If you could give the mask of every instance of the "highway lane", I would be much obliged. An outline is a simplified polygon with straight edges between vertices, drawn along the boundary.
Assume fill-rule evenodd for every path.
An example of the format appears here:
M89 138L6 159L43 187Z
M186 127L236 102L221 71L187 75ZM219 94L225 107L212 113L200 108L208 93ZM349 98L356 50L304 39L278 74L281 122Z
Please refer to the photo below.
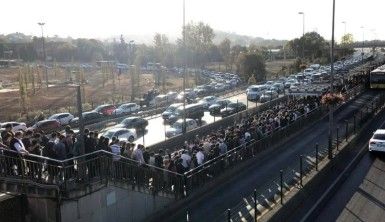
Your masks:
M227 208L231 208L241 202L244 197L249 195L253 192L254 188L262 187L266 182L271 181L279 175L279 170L288 168L297 169L299 164L298 159L299 155L313 152L315 144L319 143L321 148L327 146L328 119L324 119L301 133L296 137L286 142L283 146L276 149L276 153L263 158L253 164L249 167L217 187L200 199L189 203L182 208L171 217L168 217L169 221L183 221L187 209L190 213L193 221L214 221L221 217L219 220L224 220L224 212ZM374 97L375 93L365 93L352 103L343 108L340 112L336 113L335 119L341 129L343 128L344 120L352 115L352 113L359 109L369 100Z
M143 144L146 146L149 146L166 140L165 134L166 130L170 128L170 125L164 122L160 114L154 116L146 118L149 124L146 128L145 133L139 131L137 132L138 136L134 143ZM244 91L243 93L236 95L231 96L226 98L234 102L241 102L247 105L247 99L246 94ZM209 114L209 112L205 112L204 116L202 119L203 125L212 123L221 119L221 117L214 117ZM249 108L255 107L257 104L254 102L249 102L248 104ZM110 128L119 122L112 122L108 128ZM106 129L100 129L101 133Z

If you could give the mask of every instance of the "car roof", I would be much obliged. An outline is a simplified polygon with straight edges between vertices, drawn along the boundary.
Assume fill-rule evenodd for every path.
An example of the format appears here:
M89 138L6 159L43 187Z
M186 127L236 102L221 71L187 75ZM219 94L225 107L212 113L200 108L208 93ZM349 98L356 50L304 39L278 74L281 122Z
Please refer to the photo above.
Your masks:
M191 121L196 121L194 119L186 118L186 122ZM179 119L175 122L179 123L183 123L183 119Z
M127 130L128 132L128 129L120 127L116 127L118 128L112 128L106 131L105 133L110 132L115 132L113 133L123 130Z
M385 129L379 129L375 131L374 134L385 134Z

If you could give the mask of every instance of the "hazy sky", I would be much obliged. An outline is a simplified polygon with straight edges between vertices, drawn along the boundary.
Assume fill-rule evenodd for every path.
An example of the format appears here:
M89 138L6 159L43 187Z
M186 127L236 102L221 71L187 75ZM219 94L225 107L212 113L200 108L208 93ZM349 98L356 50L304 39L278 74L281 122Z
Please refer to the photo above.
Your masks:
M40 35L40 29L36 22L42 21L46 22L45 33L50 36L57 35L64 37L70 36L74 37L103 38L124 34L128 35L145 34L152 35L156 32L164 33L171 36L179 37L181 33L182 19L182 0L59 0L3 0L1 4L0 23L0 33L8 34L14 32L21 32L33 35ZM213 29L266 38L291 39L302 35L302 15L297 14L300 10L305 12L305 31L317 31L327 39L331 39L331 26L332 0L186 0L186 21L202 21L209 24ZM364 36L366 40L377 39L385 39L385 29L382 28L385 0L336 0L336 39L339 40L344 31L344 25L341 21L346 21L346 31L354 35L355 40L361 41L363 37L361 26L364 26Z

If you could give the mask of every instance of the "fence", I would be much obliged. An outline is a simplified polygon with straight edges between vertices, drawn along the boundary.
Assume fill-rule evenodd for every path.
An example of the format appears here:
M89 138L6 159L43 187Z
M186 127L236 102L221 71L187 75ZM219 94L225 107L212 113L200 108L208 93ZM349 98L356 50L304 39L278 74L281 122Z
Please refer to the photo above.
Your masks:
M303 181L306 176L318 172L319 163L326 159L331 159L340 152L341 143L347 142L349 137L353 135L358 131L358 127L361 127L380 110L383 109L385 101L385 94L383 93L371 101L365 104L361 109L354 113L352 117L338 124L333 131L332 147L325 146L321 146L318 144L314 144L314 150L309 153L305 153L297 157L299 162L295 162L290 166L277 172L276 176L272 179L255 189L253 193L248 196L243 198L243 201L230 209L225 210L217 220L236 221L256 221L262 214L262 213L270 210L272 205L277 204L285 204L285 196L295 187L299 189L303 188Z

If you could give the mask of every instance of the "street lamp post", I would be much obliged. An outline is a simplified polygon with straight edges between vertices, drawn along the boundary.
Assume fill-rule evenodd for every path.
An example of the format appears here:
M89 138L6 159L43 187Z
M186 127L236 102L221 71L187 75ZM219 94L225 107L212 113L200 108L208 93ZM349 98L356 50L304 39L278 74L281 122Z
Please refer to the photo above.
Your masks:
M186 69L187 59L186 40L186 36L185 17L185 0L183 0L183 40L183 52L184 56L183 73L183 120L182 133L185 134L186 132L186 115L185 111L186 103L186 94L185 90L186 82Z
M331 48L330 52L331 60L331 68L330 77L331 75L330 82L330 93L332 94L334 90L333 91L334 73L334 34L335 14L335 0L333 0L332 20L332 31ZM333 113L334 107L331 105L329 105L329 118L328 147L328 158L331 159L333 158L332 148L333 132Z
M304 36L305 32L305 13L303 12L298 12L298 14L302 15L303 22L302 26L303 24L303 32L302 37L304 37ZM304 42L303 42L302 44L302 56L304 59ZM303 39L303 40L304 41L304 38Z
M363 59L364 53L364 29L365 31L364 26L359 27L362 29L362 44L361 55L362 65L364 63Z
M42 39L43 53L44 58L45 74L46 86L48 89L48 75L47 68L46 57L45 42L44 37L43 26L46 24L43 22L39 22L37 23L41 28Z

